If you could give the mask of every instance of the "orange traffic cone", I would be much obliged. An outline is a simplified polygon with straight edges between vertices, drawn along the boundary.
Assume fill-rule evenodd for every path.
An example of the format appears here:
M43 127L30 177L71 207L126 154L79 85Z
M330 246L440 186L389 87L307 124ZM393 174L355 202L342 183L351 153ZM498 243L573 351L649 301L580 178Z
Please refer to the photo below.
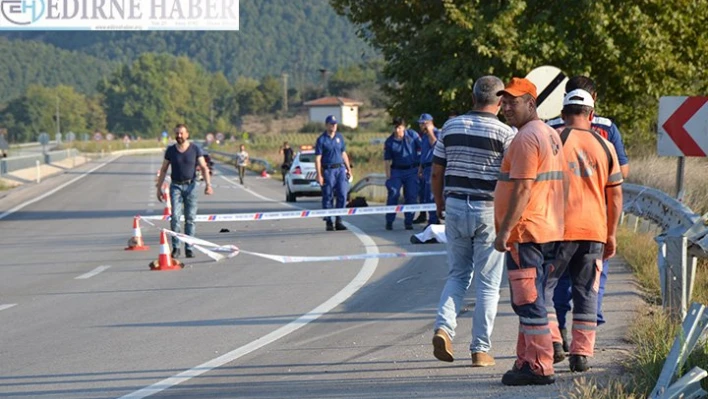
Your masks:
M168 246L167 242L166 233L162 229L160 236L160 253L157 261L151 262L149 266L151 270L156 270L160 271L167 270L179 270L184 268L184 264L178 260L171 257L169 244Z
M163 200L165 203L165 207L163 211L163 218L170 217L172 212L171 201L170 197L168 194L168 192L163 189Z
M128 241L128 247L125 248L125 250L132 250L136 251L149 250L149 246L144 245L139 222L139 216L135 216L133 223L133 236Z

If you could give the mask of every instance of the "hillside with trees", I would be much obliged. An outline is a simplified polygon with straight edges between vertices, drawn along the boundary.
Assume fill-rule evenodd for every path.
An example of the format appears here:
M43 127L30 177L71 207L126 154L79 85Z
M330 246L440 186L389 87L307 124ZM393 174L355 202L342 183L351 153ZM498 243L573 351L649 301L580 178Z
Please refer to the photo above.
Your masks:
M240 18L239 31L226 32L0 32L0 67L12 67L12 71L35 70L33 79L8 79L0 73L0 101L17 96L30 83L45 85L65 84L75 86L79 91L90 94L98 80L98 74L87 71L92 68L105 75L109 67L134 61L142 54L149 52L186 56L209 72L221 72L231 82L241 77L260 79L267 75L290 74L290 86L303 90L306 85L320 79L319 69L324 68L331 71L344 66L364 62L376 56L374 51L362 40L356 36L354 27L347 19L336 14L326 0L262 0L240 2ZM74 63L58 62L53 58L65 59L75 58ZM37 43L47 44L66 51L52 50ZM107 65L98 60L110 61Z

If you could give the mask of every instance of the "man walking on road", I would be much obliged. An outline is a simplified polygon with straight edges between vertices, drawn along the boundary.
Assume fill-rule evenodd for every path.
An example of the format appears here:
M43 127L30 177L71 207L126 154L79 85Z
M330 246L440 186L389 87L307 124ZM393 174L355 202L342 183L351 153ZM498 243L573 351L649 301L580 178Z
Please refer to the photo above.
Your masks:
M240 183L242 186L244 183L245 169L248 165L250 159L247 151L246 150L245 145L241 144L240 147L240 151L236 155L236 166L237 166Z
M333 209L333 197L336 198L336 208L344 208L348 189L348 181L351 175L351 170L344 137L337 130L338 121L332 114L325 119L326 129L317 139L315 149L315 163L317 174L317 182L322 186L322 209ZM342 223L341 216L337 216L334 224L329 216L324 218L326 223L326 231L341 230L348 230Z
M593 357L596 332L599 282L604 260L615 254L617 227L622 209L622 175L616 153L611 143L591 129L594 112L594 101L590 93L580 88L567 93L563 103L562 116L566 124L560 135L567 166L569 188L565 211L564 240L560 247L555 275L567 273L572 284L573 310L572 343L570 347L570 370L580 372L589 370L587 357ZM555 312L555 308L548 306L549 316L553 338L555 363L563 360L561 335L550 312ZM557 279L550 279L546 292L553 293Z
M491 337L497 312L504 262L503 254L494 250L494 210L493 205L494 191L504 153L509 146L514 134L513 130L497 118L500 107L500 98L497 93L505 88L502 81L495 76L483 76L476 81L473 88L473 111L447 121L435 146L432 170L432 189L439 217L446 211L445 231L449 273L439 301L433 336L434 355L437 359L450 362L454 359L451 342L455 335L456 319L464 304L464 297L474 277L476 298L472 324L472 335L470 350L473 367L495 366L495 359L487 353L491 350Z
M512 301L512 307L519 318L520 326L517 341L517 358L511 370L503 374L502 383L506 385L543 385L555 382L553 364L553 347L544 292L547 280L552 277L552 264L559 242L563 240L564 219L564 173L565 161L559 134L540 120L536 110L537 91L535 85L525 78L512 78L504 90L497 93L502 95L502 111L508 123L519 129L503 159L494 197L496 231L495 248L501 252L506 252L506 261Z
M206 183L205 194L210 196L213 192L210 180L211 178L201 147L189 142L189 133L186 124L178 124L174 130L176 144L170 146L166 149L164 159L159 174L157 185L156 184L158 201L163 202L162 185L166 176L168 167L171 167L170 199L172 207L172 212L170 222L171 230L178 233L181 231L180 224L183 213L185 218L185 234L193 236L195 232L195 220L198 207L196 185L197 187L196 173L197 167L201 168L202 174ZM179 238L172 236L172 257L176 258L180 256ZM189 258L194 257L191 245L185 243L185 255Z
M282 175L283 185L285 185L285 178L292 164L294 154L292 149L287 141L285 141L279 152L283 155L284 158L281 167L281 171Z

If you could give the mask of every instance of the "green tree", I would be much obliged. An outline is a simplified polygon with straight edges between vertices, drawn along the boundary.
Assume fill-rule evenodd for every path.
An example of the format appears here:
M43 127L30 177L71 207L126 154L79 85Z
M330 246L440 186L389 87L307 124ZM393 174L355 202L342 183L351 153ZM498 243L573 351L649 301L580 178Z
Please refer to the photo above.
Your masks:
M463 110L471 107L471 88L475 78L487 74L494 74L506 80L513 76L524 76L533 68L543 65L555 65L569 75L586 74L595 79L599 89L599 112L615 117L631 143L651 139L650 125L656 118L658 98L665 95L697 95L708 90L708 81L703 72L708 68L708 32L701 21L708 20L708 1L676 0L670 8L660 0L623 1L617 0L579 1L575 2L530 0L488 1L450 0L439 1L415 0L329 0L336 11L361 27L358 34L381 52L387 62L383 74L394 82L385 86L391 112L409 117L428 109L438 117L445 117L450 109Z

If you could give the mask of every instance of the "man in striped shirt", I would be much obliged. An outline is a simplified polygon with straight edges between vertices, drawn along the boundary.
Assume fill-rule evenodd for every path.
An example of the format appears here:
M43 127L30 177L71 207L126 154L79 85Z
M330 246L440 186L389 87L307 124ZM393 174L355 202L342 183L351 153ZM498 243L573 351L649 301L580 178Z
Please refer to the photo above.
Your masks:
M504 89L503 81L493 76L485 76L476 81L473 88L473 111L448 120L443 127L440 137L435 146L433 155L432 186L438 217L442 218L445 210L447 247L449 272L439 303L433 336L434 355L437 359L450 362L454 360L451 342L455 335L456 317L464 305L463 299L475 273L476 300L470 348L473 367L493 366L496 360L488 353L491 348L491 336L497 311L500 287L504 265L503 254L494 250L493 244L495 239L493 202L495 188L504 152L509 146L514 135L513 129L498 120L497 115L500 109L500 97L497 93Z

